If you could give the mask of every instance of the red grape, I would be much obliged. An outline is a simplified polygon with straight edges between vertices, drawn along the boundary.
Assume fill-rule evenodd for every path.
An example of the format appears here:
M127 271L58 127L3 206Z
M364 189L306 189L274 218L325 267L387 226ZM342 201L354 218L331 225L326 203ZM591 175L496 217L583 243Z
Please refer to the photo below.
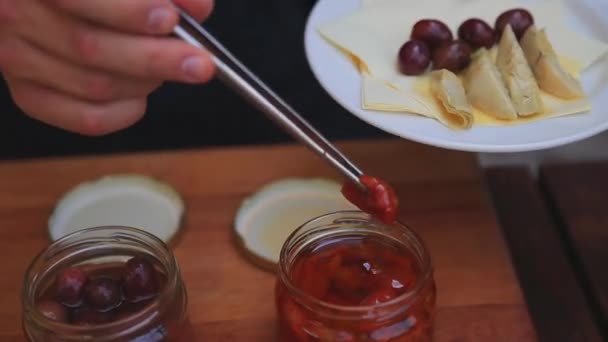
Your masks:
M481 20L476 18L472 18L467 20L461 24L458 31L458 35L460 39L468 43L473 49L477 49L481 47L490 48L495 44L495 38L494 31L490 25L485 22Z
M438 20L432 19L424 19L417 22L412 29L411 39L425 42L431 51L443 44L443 43L451 41L453 37L452 33L447 25Z
M406 75L419 75L426 71L430 63L431 59L430 51L424 42L413 40L405 43L401 48L398 55L400 68L401 72Z
M502 33L507 24L510 24L517 38L520 39L529 27L534 24L534 19L530 12L524 9L518 8L510 10L504 12L496 19L495 26L495 30L499 39L502 35Z
M469 65L471 60L471 47L465 42L456 40L445 44L435 50L433 61L434 63L434 69L438 70L441 69L446 69L455 72L461 71Z

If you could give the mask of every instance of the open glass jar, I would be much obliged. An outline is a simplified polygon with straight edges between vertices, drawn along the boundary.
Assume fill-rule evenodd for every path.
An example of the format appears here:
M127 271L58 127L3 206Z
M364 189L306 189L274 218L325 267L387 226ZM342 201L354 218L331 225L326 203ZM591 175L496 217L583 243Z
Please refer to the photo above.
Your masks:
M329 214L309 221L292 233L283 246L280 256L276 286L276 303L279 320L279 342L335 341L384 341L403 342L432 340L436 292L430 256L420 238L411 230L400 224L387 225L362 212L347 211Z
M53 243L33 260L26 273L22 290L23 326L26 337L31 341L185 341L190 338L183 334L189 332L186 313L187 303L187 294L176 259L166 245L154 236L138 229L125 227L96 227L75 232ZM125 276L125 265L128 260L143 260L159 282L154 295L131 301L126 294L126 283L122 283L117 305L108 310L99 310L83 299L74 305L65 306L57 299L59 274L67 269L77 270L87 276L86 285L100 281L101 277L114 280L118 284ZM138 263L137 276L142 278L142 265Z

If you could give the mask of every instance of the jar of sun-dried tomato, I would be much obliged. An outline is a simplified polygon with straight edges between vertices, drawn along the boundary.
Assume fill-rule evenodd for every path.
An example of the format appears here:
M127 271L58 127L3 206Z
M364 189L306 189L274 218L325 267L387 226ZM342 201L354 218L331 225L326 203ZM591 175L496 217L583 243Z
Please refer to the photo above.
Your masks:
M126 227L97 227L78 231L59 239L34 258L25 275L22 294L24 332L28 340L35 342L41 341L193 341L192 334L187 316L187 293L177 262L170 249L161 240L142 230Z
M330 214L311 220L293 232L283 246L280 257L276 287L276 303L279 320L279 341L284 342L317 341L388 341L399 342L432 340L436 292L430 256L421 239L410 229L399 223L387 225L359 211L344 211Z

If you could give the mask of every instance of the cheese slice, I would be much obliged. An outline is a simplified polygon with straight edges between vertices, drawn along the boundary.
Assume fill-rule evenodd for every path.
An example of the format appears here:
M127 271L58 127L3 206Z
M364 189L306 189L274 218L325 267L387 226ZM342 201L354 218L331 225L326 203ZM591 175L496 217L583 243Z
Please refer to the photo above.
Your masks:
M498 14L508 9L522 6L521 2L514 0L497 0L490 2L482 0L441 0L433 1L375 0L362 0L361 8L353 13L323 24L318 29L321 36L355 62L353 69L362 74L361 89L361 104L363 109L422 115L439 120L442 116L438 111L442 108L430 91L430 77L414 77L402 75L398 70L396 58L399 48L409 37L411 27L421 18L435 18L444 21L455 33L461 22L471 17L471 13L492 24ZM608 51L608 45L572 31L565 26L565 7L561 0L546 0L526 7L535 15L535 22L541 27L545 27L549 37L561 37L553 40L555 49L564 66L570 71L581 73ZM473 108L475 125L502 125L584 112L590 109L590 103L585 99L580 99L573 102L560 99L543 92L541 96L545 110L543 114L506 121L480 113ZM496 49L489 50L492 57Z
M431 87L431 92L441 105L438 118L440 122L453 129L468 129L472 127L474 119L472 112L472 108L467 98L464 87L459 77L449 70L443 69L432 72L430 81Z
M544 30L539 30L532 25L526 32L522 38L521 43L524 50L527 61L533 69L540 86L545 91L558 97L566 99L575 99L585 96L580 82L563 68Z
M427 99L414 93L406 94L396 87L387 83L381 79L373 76L365 72L362 76L363 87L362 85L362 108L369 110L375 110L391 112L407 112L427 117L434 118L433 114L434 110L429 104Z
M511 100L509 93L502 80L500 73L491 59L487 49L482 48L474 54L471 64L465 71L463 77L463 81L469 101L478 109L499 119L508 120L513 120L517 119L517 111Z
M533 73L514 33L510 25L507 25L499 42L496 60L496 64L506 85L513 104L519 116L527 116L537 114L543 111L543 107L539 88Z

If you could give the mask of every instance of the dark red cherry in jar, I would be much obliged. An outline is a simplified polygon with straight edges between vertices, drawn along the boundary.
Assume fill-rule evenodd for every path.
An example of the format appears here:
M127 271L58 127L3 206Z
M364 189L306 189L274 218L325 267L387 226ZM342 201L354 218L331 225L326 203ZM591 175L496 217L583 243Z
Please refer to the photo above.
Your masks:
M410 76L419 75L426 71L431 61L431 54L425 43L421 41L412 40L405 43L399 50L398 59L400 70L403 74Z
M435 70L446 69L455 72L461 71L469 65L471 60L471 49L469 45L462 41L457 40L442 45L435 50L433 61Z
M122 298L122 294L118 282L110 278L101 277L91 281L85 286L84 293L86 303L96 310L103 312L108 311L120 305Z
M59 303L55 301L49 300L45 300L38 303L37 306L38 309L42 315L51 320L59 322L66 322L68 314L66 307Z
M493 28L483 20L475 18L471 18L462 23L458 30L458 35L461 40L468 43L473 49L477 49L481 47L490 48L495 44L495 36Z
M145 309L145 308L153 303L154 299L150 299L148 300L143 300L136 303L123 303L119 306L111 311L110 312L112 315L112 321L118 321L129 317Z
M524 34L529 27L534 24L534 19L530 12L524 9L520 8L509 10L502 13L496 20L495 25L495 29L498 40L502 35L502 33L506 25L510 24L517 38L520 39Z
M71 313L70 318L71 323L82 326L90 326L108 323L110 322L112 318L110 312L99 312L87 307L75 308Z
M124 271L123 282L123 288L126 300L130 302L135 302L155 296L159 291L160 286L157 273L152 263L145 259L140 257L133 257L126 262Z
M71 267L73 268L67 268L59 271L56 277L56 293L55 293L57 300L68 307L72 307L80 305L82 299L84 286L86 285L87 277L85 273L79 268Z
M413 27L411 35L411 39L425 42L430 50L432 51L444 43L452 40L453 36L451 31L448 26L439 20L431 19L424 19L417 22Z

